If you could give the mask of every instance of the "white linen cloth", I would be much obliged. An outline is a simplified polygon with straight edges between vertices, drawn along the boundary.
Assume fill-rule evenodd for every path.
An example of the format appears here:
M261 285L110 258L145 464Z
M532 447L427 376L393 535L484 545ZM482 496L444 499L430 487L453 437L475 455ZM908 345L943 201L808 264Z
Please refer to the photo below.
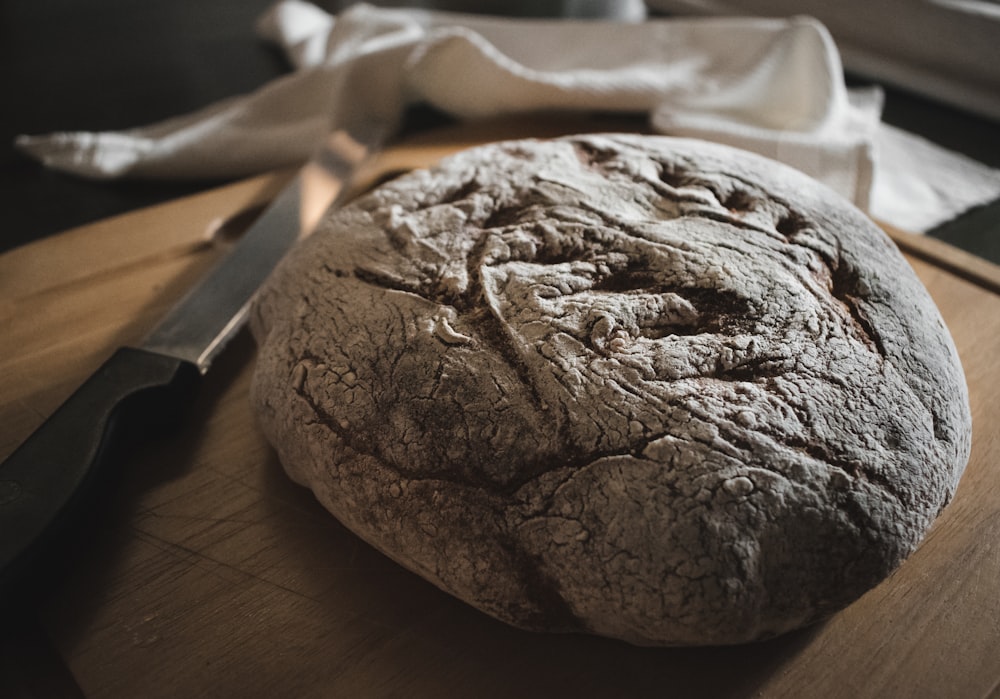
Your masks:
M974 207L1000 199L1000 171L957 153L949 151L923 138L883 123L877 133L877 160L869 213L875 218L914 233L923 233Z
M248 95L225 100L188 115L121 132L56 134L18 137L17 146L51 167L93 178L195 178L243 176L304 161L328 130L379 117L397 125L408 105L423 101L462 119L540 110L647 112L655 129L672 135L698 137L742 147L788 163L821 180L865 209L869 206L881 106L880 92L846 90L837 48L823 25L813 19L674 19L639 22L512 20L407 9L383 9L359 4L334 17L301 0L282 0L260 19L259 32L285 48L296 70Z
M782 0L645 0L649 7L676 15L699 14L766 16L800 13L816 17L827 27L836 41L845 65L851 70L1000 121L1000 2L995 0Z

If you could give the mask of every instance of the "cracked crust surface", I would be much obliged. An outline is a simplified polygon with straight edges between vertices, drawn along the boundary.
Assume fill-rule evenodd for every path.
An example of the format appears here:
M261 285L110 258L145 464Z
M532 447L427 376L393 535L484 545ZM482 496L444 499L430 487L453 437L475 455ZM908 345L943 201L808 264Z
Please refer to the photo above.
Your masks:
M957 485L971 442L965 381L950 336L929 296L893 244L860 212L805 176L770 161L721 146L664 137L599 135L493 144L454 155L432 170L405 174L335 213L286 260L257 300L250 324L261 348L251 396L262 424L291 478L310 487L334 516L393 559L488 614L526 629L592 632L642 644L721 644L769 637L820 619L850 603L893 571L917 545Z

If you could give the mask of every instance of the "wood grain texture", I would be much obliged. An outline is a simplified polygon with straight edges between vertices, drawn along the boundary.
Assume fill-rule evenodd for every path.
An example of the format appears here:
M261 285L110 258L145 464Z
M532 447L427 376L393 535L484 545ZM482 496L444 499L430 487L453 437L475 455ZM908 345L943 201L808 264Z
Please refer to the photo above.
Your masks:
M43 625L86 697L574 696L797 697L995 697L1000 679L1000 514L1000 440L996 426L1000 420L1000 296L973 276L955 274L955 260L938 261L928 252L910 261L938 304L957 342L970 386L974 426L973 456L958 492L917 553L891 578L826 623L750 647L652 650L592 637L536 635L513 630L467 607L381 556L333 520L306 491L290 482L255 426L247 398L254 354L249 336L241 334L210 373L183 426L171 438L135 449L81 559L41 609ZM275 174L62 234L0 256L0 457L7 454L118 344L138 341L168 306L222 251L207 232L223 218L256 206L288 176ZM367 179L432 161L455 147L532 130L525 125L424 136L389 152ZM575 126L545 122L536 132L548 136Z

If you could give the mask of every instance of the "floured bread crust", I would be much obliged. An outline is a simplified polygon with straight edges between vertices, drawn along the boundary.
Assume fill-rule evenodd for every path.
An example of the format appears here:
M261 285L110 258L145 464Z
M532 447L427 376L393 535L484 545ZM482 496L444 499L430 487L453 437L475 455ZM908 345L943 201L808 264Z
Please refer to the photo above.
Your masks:
M805 176L751 154L701 142L648 136L608 135L494 144L457 154L433 170L409 173L336 212L288 258L257 300L251 326L261 348L252 395L259 419L292 479L309 486L338 519L390 557L482 611L525 629L592 632L642 644L724 644L767 638L822 618L847 605L888 575L915 547L953 493L968 456L971 430L965 382L953 343L932 301L894 245L856 209Z

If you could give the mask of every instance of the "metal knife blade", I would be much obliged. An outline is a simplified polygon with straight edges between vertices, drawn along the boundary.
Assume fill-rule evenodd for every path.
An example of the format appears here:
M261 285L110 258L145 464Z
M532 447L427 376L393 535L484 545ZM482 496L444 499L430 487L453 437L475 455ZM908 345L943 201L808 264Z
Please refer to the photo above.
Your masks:
M340 129L332 132L310 161L282 191L244 234L238 246L206 277L175 306L142 344L143 349L192 362L204 374L213 358L244 323L249 304L257 288L297 239L309 233L318 221L319 216L347 191L347 185L360 167L379 149L388 128L373 120L350 130Z
M117 446L174 423L201 375L245 321L253 295L288 250L315 225L323 211L343 197L358 170L373 157L388 134L389 125L373 120L362 128L335 131L300 172L244 234L231 252L167 314L140 346L120 348L0 466L0 607L8 607L39 579L58 554L50 555L60 542L85 519L93 497L109 477Z

